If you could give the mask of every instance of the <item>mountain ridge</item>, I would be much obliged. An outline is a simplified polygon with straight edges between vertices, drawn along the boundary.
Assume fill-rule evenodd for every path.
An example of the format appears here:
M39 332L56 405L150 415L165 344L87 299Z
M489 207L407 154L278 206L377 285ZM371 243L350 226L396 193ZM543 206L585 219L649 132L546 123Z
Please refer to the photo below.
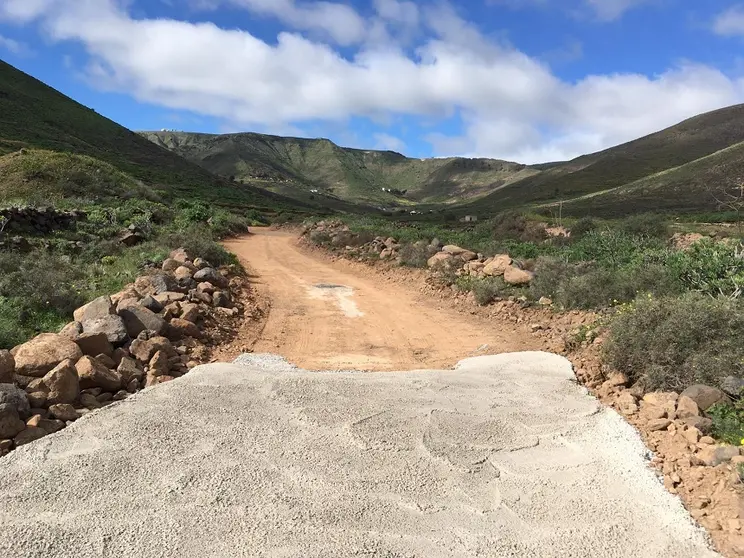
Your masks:
M633 211L634 200L643 210L704 211L716 209L715 197L709 190L733 188L732 177L744 173L744 162L733 147L744 141L744 103L697 115L665 129L628 142L566 161L529 165L496 159L454 157L414 159L393 151L366 150L340 147L328 139L296 138L246 132L222 135L181 132L139 132L146 138L185 157L213 172L242 181L258 180L264 188L300 199L309 192L359 202L381 204L389 208L446 205L457 213L490 212L519 207L539 207L566 201L570 210L625 214ZM705 184L692 175L696 172L705 177Z

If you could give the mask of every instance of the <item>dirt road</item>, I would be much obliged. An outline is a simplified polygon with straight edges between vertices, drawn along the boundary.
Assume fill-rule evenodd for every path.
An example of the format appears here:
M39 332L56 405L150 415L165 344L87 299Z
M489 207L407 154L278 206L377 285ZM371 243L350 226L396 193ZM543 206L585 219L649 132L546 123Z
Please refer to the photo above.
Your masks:
M295 234L262 228L253 228L253 235L225 242L226 247L239 256L253 276L252 282L265 290L271 300L271 311L263 334L254 348L255 352L278 353L300 367L311 370L334 369L398 370L426 367L450 367L465 357L539 348L526 329L499 329L496 324L475 317L471 318L419 294L404 285L383 282L373 272L330 261L299 248Z

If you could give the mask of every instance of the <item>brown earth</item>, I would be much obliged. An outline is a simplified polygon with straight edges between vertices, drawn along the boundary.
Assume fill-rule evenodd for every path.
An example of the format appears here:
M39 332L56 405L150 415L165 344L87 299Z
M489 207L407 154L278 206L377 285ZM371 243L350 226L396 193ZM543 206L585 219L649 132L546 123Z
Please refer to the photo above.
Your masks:
M465 316L447 304L436 301L414 289L416 281L392 275L385 276L345 260L332 260L310 253L298 244L297 235L286 231L254 227L252 235L225 242L226 248L236 254L249 271L254 288L270 299L271 310L263 332L252 348L255 353L268 352L280 354L296 365L310 370L339 369L391 370L450 367L463 358L474 356L538 349L540 344L530 333L529 324L511 324L504 328L480 316ZM238 342L220 354L220 360L239 352L246 344Z

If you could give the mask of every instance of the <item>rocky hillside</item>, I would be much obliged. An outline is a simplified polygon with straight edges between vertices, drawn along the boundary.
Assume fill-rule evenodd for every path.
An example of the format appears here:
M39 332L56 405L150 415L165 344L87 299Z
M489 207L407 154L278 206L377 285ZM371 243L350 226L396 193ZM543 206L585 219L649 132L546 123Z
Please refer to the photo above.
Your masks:
M267 189L304 199L311 195L318 199L339 198L355 202L406 205L414 203L449 203L471 199L537 173L536 169L520 164L491 159L444 158L440 159L413 159L391 151L361 150L341 147L326 139L306 139L274 136L252 133L217 135L180 132L142 132L143 136L218 175L235 178L240 182L259 181Z

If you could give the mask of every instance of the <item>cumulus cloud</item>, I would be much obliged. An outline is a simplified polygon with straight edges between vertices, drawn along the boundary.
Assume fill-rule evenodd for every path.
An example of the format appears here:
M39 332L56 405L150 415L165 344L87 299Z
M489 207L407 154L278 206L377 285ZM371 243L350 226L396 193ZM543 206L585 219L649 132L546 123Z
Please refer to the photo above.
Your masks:
M510 46L490 40L443 3L417 12L416 19L426 35L410 53L393 45L366 42L358 45L352 57L341 55L333 44L295 32L282 32L272 45L240 29L223 29L213 24L163 19L133 19L124 5L113 0L51 0L34 16L17 11L30 0L6 0L0 6L0 16L26 21L39 16L44 34L55 41L74 41L82 44L90 55L91 80L108 88L129 93L142 101L216 117L231 126L247 129L278 129L320 122L342 123L351 117L367 117L378 123L398 114L430 121L459 116L463 123L462 132L452 137L432 133L428 138L437 155L489 156L528 162L563 159L636 138L699 113L744 100L744 83L713 68L687 63L652 77L632 74L593 75L572 83L557 78L548 66ZM405 1L377 1L378 16L411 23L413 11ZM405 153L403 146L382 135L374 139ZM286 2L295 9L310 9L310 3Z
M715 33L724 36L731 36L744 35L744 5L735 5L718 15L713 22L713 29Z

